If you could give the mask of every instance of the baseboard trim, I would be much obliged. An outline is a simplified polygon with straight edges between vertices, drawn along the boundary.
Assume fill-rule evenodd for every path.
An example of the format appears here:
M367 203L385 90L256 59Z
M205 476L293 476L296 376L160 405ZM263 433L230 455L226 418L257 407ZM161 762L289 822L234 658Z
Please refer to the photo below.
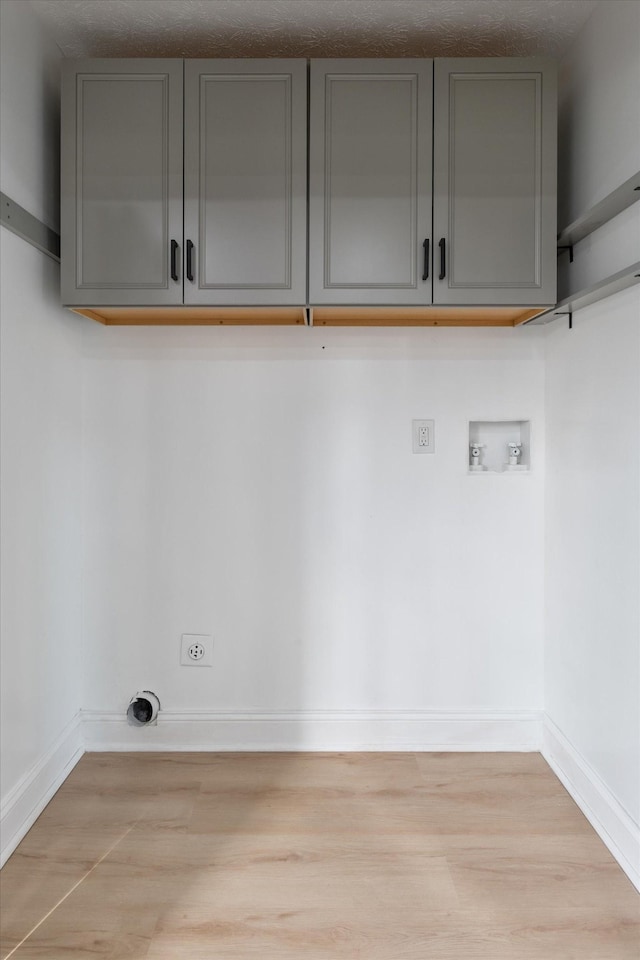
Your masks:
M425 711L303 711L260 713L206 712L202 711L177 712L162 710L156 726L143 729L129 726L124 715L105 712L82 712L82 726L87 751L181 750L186 751L355 751L538 751L542 742L542 713L537 711L471 712Z
M545 716L542 755L589 821L597 833L636 888L640 891L640 827L620 804L608 788L579 752L550 718Z
M78 713L67 725L46 753L21 779L2 800L0 811L0 834L2 838L2 846L0 852L0 867L4 864L85 752L80 713Z

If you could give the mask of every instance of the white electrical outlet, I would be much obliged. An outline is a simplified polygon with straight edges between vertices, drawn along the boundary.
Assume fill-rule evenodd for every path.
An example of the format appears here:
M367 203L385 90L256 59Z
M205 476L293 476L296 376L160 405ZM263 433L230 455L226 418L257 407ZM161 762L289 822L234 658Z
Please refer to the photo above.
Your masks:
M210 635L200 635L184 634L181 638L181 656L180 663L184 666L190 666L211 667L213 664L213 637Z
M432 454L435 452L434 435L434 420L412 420L413 454Z

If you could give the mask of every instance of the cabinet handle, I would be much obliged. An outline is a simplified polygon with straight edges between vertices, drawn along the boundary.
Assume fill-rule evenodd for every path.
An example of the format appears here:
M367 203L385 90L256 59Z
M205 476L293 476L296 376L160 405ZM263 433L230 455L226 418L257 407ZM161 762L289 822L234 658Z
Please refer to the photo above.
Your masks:
M186 242L186 258L187 256L186 269L187 279L192 282L194 281L193 268L193 255L194 245L192 241L188 240Z
M445 247L446 243L445 238L441 238L439 242L440 254L440 268L439 279L442 280L446 277L446 252Z
M429 251L430 243L429 239L425 239L423 242L424 255L422 280L425 281L429 278Z
M171 279L176 282L178 281L178 255L179 247L178 242L172 239L171 242Z

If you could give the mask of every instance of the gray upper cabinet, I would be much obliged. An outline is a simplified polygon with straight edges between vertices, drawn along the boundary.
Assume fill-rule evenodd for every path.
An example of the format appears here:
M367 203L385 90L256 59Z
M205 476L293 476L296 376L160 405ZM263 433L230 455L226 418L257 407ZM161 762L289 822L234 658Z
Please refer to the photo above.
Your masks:
M185 304L223 305L298 304L306 303L306 239L307 65L305 60L185 60Z
M556 81L555 66L550 61L508 58L502 59L451 59L434 61L434 304L553 304L556 300Z
M67 305L285 305L306 303L307 63L303 60L113 60L66 61L63 78L62 173L62 299Z
M63 67L61 256L62 266L62 300L67 305L168 305L182 303L182 278L178 262L182 242L183 66L181 60L107 60L65 61Z
M552 61L510 58L420 59L259 60L103 59L64 61L62 112L62 300L66 305L89 308L167 306L268 308L260 314L269 322L269 308L302 306L493 307L543 307L556 303L556 71ZM210 322L227 322L216 310ZM112 311L98 317L110 323Z
M431 232L432 61L423 59L355 60L312 60L310 76L310 112L309 301L313 304L422 304L431 302L431 278L428 272Z

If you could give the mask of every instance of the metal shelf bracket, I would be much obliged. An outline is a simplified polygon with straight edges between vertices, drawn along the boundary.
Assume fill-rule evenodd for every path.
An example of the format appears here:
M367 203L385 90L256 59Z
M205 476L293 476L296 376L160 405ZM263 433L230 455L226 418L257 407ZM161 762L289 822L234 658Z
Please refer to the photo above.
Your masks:
M569 251L569 262L573 264L574 258L574 253L573 244L569 244L567 245L558 245L557 250L559 254L567 250Z
M12 232L26 241L51 258L59 262L60 258L60 238L57 233L10 198L0 191L0 223Z

